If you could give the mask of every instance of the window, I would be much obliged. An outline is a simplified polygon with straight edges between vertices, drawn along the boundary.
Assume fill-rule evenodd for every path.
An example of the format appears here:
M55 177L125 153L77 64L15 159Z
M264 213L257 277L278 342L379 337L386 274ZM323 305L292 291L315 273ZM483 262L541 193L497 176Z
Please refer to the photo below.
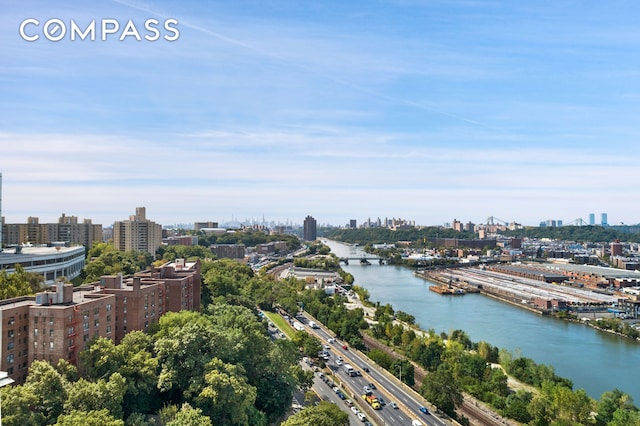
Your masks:
M34 348L37 348L38 346L38 342L36 341L34 341Z
M99 321L100 320L96 319L94 321L94 327L98 327L99 325Z
M11 317L9 317L8 321L8 325L13 325L15 323L15 319L12 315Z
M111 326L108 325L106 328L106 332L107 334L111 333Z
M12 350L14 348L14 344L13 342L9 342L7 346L7 350Z
M111 320L111 315L107 315L106 320L108 322L112 321Z
M9 364L13 364L14 362L14 356L13 354L9 354L7 357L7 363Z
M49 325L53 325L54 323L54 318L52 317L50 317L49 321Z
M8 336L8 338L13 338L14 336L14 330L8 330L7 334Z
M55 342L51 341L49 343L49 349L52 350L54 349L54 343Z
M107 304L106 307L106 311L109 312L111 311L111 304Z
M89 329L89 321L87 320L85 321L84 322L84 329L85 331Z
M55 330L51 329L50 330L49 336L52 337L54 336L54 331Z
M72 326L73 327L69 327L68 330L68 335L73 335L74 333L74 327Z
M36 328L34 328L34 336L37 337L38 335L38 329Z

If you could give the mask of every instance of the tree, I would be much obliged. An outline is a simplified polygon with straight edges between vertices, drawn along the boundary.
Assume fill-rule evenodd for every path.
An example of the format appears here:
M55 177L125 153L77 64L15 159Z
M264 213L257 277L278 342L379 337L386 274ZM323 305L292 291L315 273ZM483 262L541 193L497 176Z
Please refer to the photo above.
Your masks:
M618 409L629 410L638 410L633 404L632 398L627 394L616 388L611 391L603 393L600 400L597 404L596 411L597 409L596 424L598 426L606 426L613 418L614 414Z
M608 424L608 426L640 426L640 412L636 410L623 409L621 408L614 412L612 420Z
M39 399L43 395L36 395L31 387L23 386L8 386L0 389L2 408L2 421L5 426L36 426L46 424L45 416L42 412Z
M47 361L40 361L36 360L31 364L27 378L24 385L30 392L37 396L38 400L34 411L38 412L43 416L44 424L51 424L55 422L58 417L63 411L63 406L67 398L66 381L62 375L52 366Z
M202 410L196 408L192 408L188 403L184 403L179 411L176 413L174 419L165 424L168 426L212 426L212 422L210 418L202 414Z
M254 387L248 384L241 366L223 363L220 359L214 358L207 365L207 371L205 377L205 385L195 399L198 407L202 409L205 414L213 419L215 424L234 425L243 425L248 424L248 413L255 403L256 391Z
M120 419L116 419L109 414L108 410L104 409L100 410L93 410L88 412L75 410L67 414L62 415L57 419L56 426L124 426L124 421Z
M455 408L463 403L463 395L457 386L452 371L444 364L440 366L424 380L419 393L426 399L450 416L455 417Z
M415 383L415 379L414 377L415 373L413 364L409 361L405 359L396 359L390 367L390 371L395 375L397 373L402 372L401 377L401 381L409 386L413 386Z
M92 382L82 379L68 385L68 397L64 404L64 409L65 413L71 413L75 411L86 412L105 410L115 419L122 419L123 415L122 406L123 399L126 391L126 385L125 380L120 373L114 372L107 381L100 379L96 382Z
M33 294L42 289L43 287L43 278L41 275L31 272L25 271L22 265L16 263L14 271L12 274L8 274L6 270L4 269L0 271L0 300Z
M282 423L282 426L349 426L349 418L347 413L339 409L335 404L324 401L322 401L316 406L310 406L289 417L286 421Z

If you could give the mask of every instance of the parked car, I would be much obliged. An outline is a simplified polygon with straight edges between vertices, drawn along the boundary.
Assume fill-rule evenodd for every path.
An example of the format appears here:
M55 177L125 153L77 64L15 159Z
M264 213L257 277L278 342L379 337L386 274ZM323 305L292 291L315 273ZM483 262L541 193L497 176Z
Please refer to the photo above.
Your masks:
M351 410L354 414L358 415L356 414L360 413L359 409L357 407L353 406L351 406Z

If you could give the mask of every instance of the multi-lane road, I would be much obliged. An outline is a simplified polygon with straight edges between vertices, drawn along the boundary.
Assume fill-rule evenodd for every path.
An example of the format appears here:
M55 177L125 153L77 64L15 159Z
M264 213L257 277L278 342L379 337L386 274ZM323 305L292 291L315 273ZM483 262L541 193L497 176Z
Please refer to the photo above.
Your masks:
M325 362L327 366L333 373L326 379L339 387L346 397L358 405L368 421L378 425L411 425L417 419L422 425L445 426L453 423L435 414L435 409L412 390L372 362L365 356L349 348L341 342L334 339L332 334L323 328L311 328L307 318L298 315L297 320L305 325L306 331L316 336L322 344L328 346L329 359ZM378 398L382 398L386 404L379 410L373 410L363 399L364 387L372 383L375 385L374 393ZM332 396L338 397L332 387L322 380L314 389L319 390L321 397L336 401ZM344 364L350 364L354 369L359 371L361 375L357 376L349 376L344 368ZM342 401L345 411L353 411ZM421 407L426 408L429 414L420 411ZM398 407L393 409L392 402ZM338 356L343 360L340 364Z

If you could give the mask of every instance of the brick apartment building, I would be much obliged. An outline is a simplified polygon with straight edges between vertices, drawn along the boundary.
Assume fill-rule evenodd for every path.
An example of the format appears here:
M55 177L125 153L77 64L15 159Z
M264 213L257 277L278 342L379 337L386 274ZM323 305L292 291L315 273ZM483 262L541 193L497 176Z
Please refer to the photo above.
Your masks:
M185 310L199 310L201 281L199 262L189 263L179 260L131 276L103 276L99 282L74 288L71 284L58 283L33 297L22 297L0 301L0 370L5 371L19 384L26 380L29 365L35 360L45 360L55 364L62 358L77 366L79 353L86 348L87 342L94 337L100 336L110 339L117 345L129 331L145 330L164 313Z

